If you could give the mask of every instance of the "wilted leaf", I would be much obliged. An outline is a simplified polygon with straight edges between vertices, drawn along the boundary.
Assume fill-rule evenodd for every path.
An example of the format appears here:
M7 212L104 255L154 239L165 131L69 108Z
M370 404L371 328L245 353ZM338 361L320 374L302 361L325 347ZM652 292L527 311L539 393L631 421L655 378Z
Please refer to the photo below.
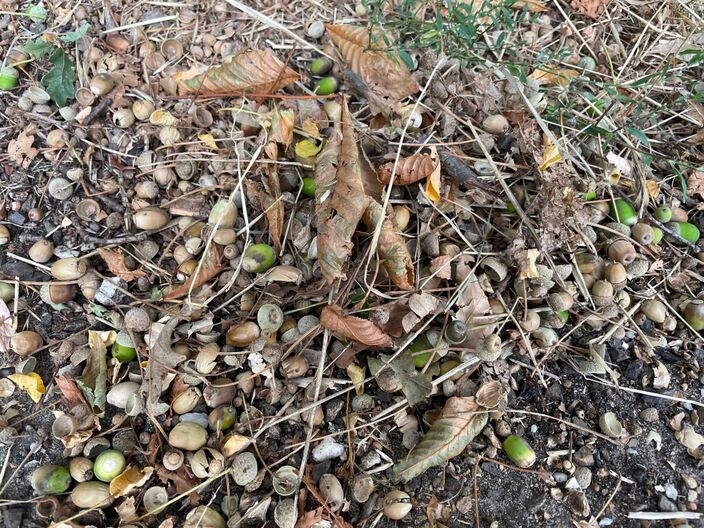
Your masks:
M532 279L540 277L536 265L536 261L541 252L536 249L527 249L518 251L515 256L519 269L519 279Z
M98 253L105 262L112 273L128 282L137 278L146 276L146 273L142 269L130 270L128 269L125 262L125 256L120 250L112 249L99 248Z
M599 18L604 13L606 4L607 5L610 0L572 0L570 4L572 8L580 14L588 16L595 19Z
M378 242L378 256L391 281L398 287L405 290L413 290L414 276L414 270L412 258L408 250L404 239L399 233L394 222L389 216L385 215L382 207L378 202L371 200L363 216L363 220L369 231L374 231L379 223L383 221ZM320 250L320 243L317 248Z
M472 440L483 428L487 422L487 415L483 410L472 398L452 397L447 400L440 416L432 425L423 438L404 461L395 464L393 471L396 479L406 482L419 475L431 467L442 464L461 453Z
M440 190L441 184L440 174L441 172L441 167L439 163L438 163L435 168L430 174L427 179L426 186L426 194L430 200L437 203L441 200Z
M654 378L653 379L653 387L657 389L664 389L668 388L671 380L670 374L667 368L663 363L658 361L656 366L653 369Z
M451 266L452 258L448 255L441 255L436 257L431 260L430 269L431 273L434 273L438 278L448 280L452 278L452 271Z
M314 120L310 117L306 117L301 124L301 128L305 134L311 137L316 138L320 138L320 131L318 126Z
M283 201L280 199L281 195L279 176L276 169L276 165L269 165L267 172L267 178L263 179L263 183L266 189L259 193L260 204L267 219L269 233L275 248L277 251L281 249L281 238L283 234L285 217L285 209Z
M295 112L289 108L284 110L274 110L271 115L271 123L269 141L280 143L287 147L290 145L293 139L293 131L295 123Z
M105 332L91 331L89 333L89 353L86 361L86 365L81 376L76 382L94 413L98 416L102 416L105 410L107 383L107 347L114 342L116 335L114 331Z
M164 296L164 300L169 300L176 299L185 295L201 286L219 274L224 268L221 249L215 244L211 244L209 251L203 258L199 268L182 284Z
M24 390L35 403L39 402L43 394L45 394L46 390L44 386L42 378L35 372L31 372L27 374L16 373L6 376L17 385L20 389Z
M370 321L354 316L344 316L342 313L342 308L336 305L328 305L323 308L320 318L320 324L331 331L344 337L370 346L387 348L393 346L391 338Z
M55 383L61 392L68 408L70 409L78 405L85 405L86 403L85 398L73 379L64 375L54 377Z
M308 139L305 139L298 142L295 147L295 151L297 156L301 158L308 158L316 156L321 150L323 145L322 143L318 144Z
M197 136L199 140L203 142L207 147L213 150L217 150L218 146L212 134L207 133L209 134L200 134Z
M401 354L394 358L389 355L381 355L380 358L368 357L368 364L372 375L376 376L381 369L385 365L393 370L401 381L401 390L411 406L413 406L425 400L432 393L432 382L429 373L422 373L416 369L413 359L413 356L410 350L404 350Z
M557 146L548 140L543 144L543 151L539 166L539 170L543 171L562 160L562 157L559 150Z
M317 224L318 232L317 239L318 259L323 276L331 284L338 279L346 279L343 268L353 248L352 236L367 207L369 199L365 194L362 182L357 142L346 98L342 98L341 119L334 122L334 129L329 140L317 159L315 175Z
M422 318L435 311L440 301L434 296L428 293L419 293L421 294L413 293L408 300L408 306L418 317Z
M174 318L165 323L152 323L149 343L150 353L145 379L142 385L142 391L147 394L147 407L150 412L155 411L164 387L164 379L168 372L182 362L186 360L186 356L173 352L171 345L172 334L179 321Z
M13 322L13 318L5 302L0 299L0 352L8 352L11 347L11 340L14 333Z
M346 369L349 377L355 387L355 390L358 395L360 395L364 393L365 368L359 366L355 364L349 364Z
M136 512L135 497L128 497L115 507L115 511L117 512L121 522L125 524L131 523L133 521L137 520L138 516Z
M11 160L12 160L23 168L27 169L34 158L35 158L39 151L32 146L34 141L34 136L28 134L24 131L21 131L15 139L9 141L7 148L7 153Z
M177 83L181 93L198 93L202 95L234 93L242 92L266 94L273 93L299 79L299 75L294 71L286 66L277 58L269 52L264 50L253 50L229 58L220 66L208 68L204 71L194 71L180 72L172 77Z
M132 490L143 485L151 476L155 468L148 466L142 469L132 466L128 466L124 471L110 482L109 491L113 497L120 497L126 495Z
M401 186L412 184L428 177L436 168L439 162L433 159L432 155L419 153L411 156L399 159L394 177L394 184ZM379 171L378 176L380 182L385 184L389 183L394 165L392 161L382 166Z
M338 24L326 24L326 29L331 40L338 49L350 69L360 77L369 92L393 105L397 103L402 99L418 92L420 88L397 52L387 51L389 38L376 33L370 47L369 31L366 27ZM377 47L385 51L370 51L371 47Z

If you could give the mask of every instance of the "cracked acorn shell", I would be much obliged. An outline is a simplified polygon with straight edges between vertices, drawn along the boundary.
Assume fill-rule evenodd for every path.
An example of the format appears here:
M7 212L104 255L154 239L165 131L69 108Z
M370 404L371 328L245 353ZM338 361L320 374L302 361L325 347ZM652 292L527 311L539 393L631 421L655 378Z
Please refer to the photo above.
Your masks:
M327 505L333 513L337 511L342 507L344 501L344 492L341 484L338 478L332 474L327 473L320 476L318 485L321 495L326 501Z
M291 466L281 466L274 474L272 478L272 485L275 492L281 496L289 496L293 494L297 491L300 479L299 480L298 470Z
M224 456L219 452L211 448L203 448L189 456L189 462L191 470L196 477L203 479L211 477L221 472L225 467Z
M143 499L143 504L147 512L151 513L157 510L169 501L168 493L164 487L154 486L146 490Z
M383 512L386 517L393 520L402 520L412 509L412 504L410 501L410 496L406 492L399 490L392 490L383 498Z

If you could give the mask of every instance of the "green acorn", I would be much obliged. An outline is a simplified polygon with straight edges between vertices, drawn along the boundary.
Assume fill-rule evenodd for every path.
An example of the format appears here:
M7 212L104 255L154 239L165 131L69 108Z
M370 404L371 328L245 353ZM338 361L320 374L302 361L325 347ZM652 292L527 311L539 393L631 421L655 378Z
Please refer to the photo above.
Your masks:
M665 226L684 239L692 243L696 243L700 237L700 231L695 225L687 222L668 222ZM672 242L676 244L682 244L682 242L672 236Z
M661 222L668 222L671 220L673 213L671 208L666 206L661 206L656 208L654 214L657 220Z
M596 191L588 191L590 192L583 193L582 197L584 201L591 201L596 199L597 195Z
M638 219L636 212L632 205L628 201L619 198L613 201L610 205L610 217L616 221L629 226L634 225Z
M322 76L328 73L332 69L333 63L329 58L325 57L321 57L312 61L310 65L310 70L313 75L318 76Z
M71 484L72 480L69 470L64 467L56 465L45 465L36 469L31 475L30 482L33 489L39 494L43 495L48 494L50 495L64 493L68 489Z
M526 468L530 467L535 463L536 457L535 453L526 440L519 436L515 435L510 435L504 440L503 447L508 457L518 466L522 468Z
M276 261L276 256L273 249L268 244L260 243L248 247L243 256L242 261L242 266L247 272L254 273L261 273L272 267Z
M96 457L93 468L93 471L96 478L104 482L109 482L123 472L126 466L125 456L119 451L113 449L109 449L102 452Z
M338 80L334 77L324 77L317 82L314 89L314 92L319 95L328 95L332 94L336 92L338 88Z
M653 235L652 244L656 245L660 243L663 237L663 231L659 228L654 226L652 227Z
M304 196L309 197L315 197L316 186L315 183L315 179L311 177L304 177L302 183L301 188L301 192Z
M0 90L10 90L18 85L19 75L18 71L12 67L2 67L0 70Z
M416 368L424 368L432 356L432 349L433 347L428 338L425 334L419 336L410 344L409 349L412 354L414 364Z
M136 357L136 348L129 334L125 331L120 331L117 335L111 350L112 356L119 361L123 363L133 361Z
M684 307L683 314L688 323L697 331L704 330L704 301L696 299L696 300L691 301Z

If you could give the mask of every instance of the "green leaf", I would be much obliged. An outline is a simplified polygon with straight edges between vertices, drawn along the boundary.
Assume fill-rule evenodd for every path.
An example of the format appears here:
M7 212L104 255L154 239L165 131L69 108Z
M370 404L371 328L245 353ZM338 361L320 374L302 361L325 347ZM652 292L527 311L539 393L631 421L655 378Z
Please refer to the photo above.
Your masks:
M487 411L475 402L474 398L464 397L451 397L446 402L440 417L434 421L429 430L411 452L407 459L394 465L393 471L395 479L407 482L432 467L442 464L461 453L477 434L479 434L487 422Z
M628 132L639 140L643 145L650 146L650 142L648 138L645 134L645 133L640 130L633 128L627 128Z
M47 16L47 11L45 7L40 4L28 7L24 12L32 21L37 22L46 20Z
M35 59L40 59L45 55L51 52L55 49L54 45L44 39L40 37L32 41L26 42L23 46L23 50L27 52L32 57Z
M67 32L58 38L64 42L74 42L85 36L90 26L85 22L75 31Z
M74 85L75 71L74 66L65 52L61 48L56 48L49 57L50 62L55 66L42 78L42 83L49 94L52 100L60 106L65 106L68 99L75 97L75 89Z

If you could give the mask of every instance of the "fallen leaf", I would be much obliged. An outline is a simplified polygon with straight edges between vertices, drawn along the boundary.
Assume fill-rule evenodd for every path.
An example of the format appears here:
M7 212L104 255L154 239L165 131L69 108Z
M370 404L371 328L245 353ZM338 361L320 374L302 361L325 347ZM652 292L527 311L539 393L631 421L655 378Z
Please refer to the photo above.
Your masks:
M335 121L333 131L322 152L318 155L315 173L317 226L318 230L317 241L318 259L323 277L331 284L338 279L347 279L343 269L353 249L352 237L367 208L369 199L365 194L362 182L358 148L346 97L342 98L341 119Z
M371 200L362 218L369 231L375 231L379 222L383 222L378 242L378 256L388 276L396 286L404 290L413 290L414 276L414 270L412 257L408 251L405 240L400 234L393 220L383 213L383 208L378 202ZM317 249L320 251L320 244Z
M222 256L222 250L215 244L211 244L210 248L197 269L185 282L164 296L164 300L171 300L183 297L204 284L218 275L225 267Z
M206 133L208 134L200 134L197 136L199 140L203 142L207 147L213 150L217 150L218 146L212 134Z
M326 24L326 30L331 40L340 52L351 71L358 75L366 86L367 90L392 106L398 103L404 98L420 91L419 86L398 54L387 50L390 41L389 37L374 32L372 42L370 42L370 31L365 27L340 24ZM369 48L376 47L385 51L374 51Z
M393 471L395 479L406 482L421 474L431 467L442 464L461 453L472 440L483 428L487 422L487 414L472 398L464 397L450 397L444 406L440 417L434 421L431 427L405 460L394 465Z
M89 330L89 352L84 369L81 376L75 380L77 384L94 413L98 416L103 416L105 409L107 385L107 346L111 345L114 341L117 333L113 331L102 332Z
M656 200L660 194L660 185L658 182L651 180L646 180L645 185L649 196L652 200ZM701 193L704 193L704 182L702 182ZM688 190L691 191L691 188L688 184ZM700 194L703 196L704 198L704 194Z
M656 366L653 369L654 378L653 379L653 387L657 389L664 389L668 388L671 380L671 377L669 371L663 363L658 361Z
M537 82L541 86L545 85L550 86L567 87L572 79L579 77L580 73L576 70L555 68L549 70L537 69L530 74L529 78Z
M98 253L107 265L110 271L117 276L128 282L140 277L145 277L146 273L142 269L130 270L128 269L125 262L125 256L120 250L99 248Z
M35 372L31 372L27 374L16 373L6 376L17 385L20 389L24 390L35 403L39 402L42 396L46 391L42 378Z
M304 133L309 136L316 139L320 137L320 131L318 126L314 120L310 117L306 117L301 124L301 128Z
M34 136L28 134L24 131L21 131L16 139L10 140L7 146L7 153L11 159L21 167L26 169L39 152L38 149L32 147L34 140Z
M4 301L0 299L0 352L9 352L11 347L11 339L15 332L14 330L13 319L12 315Z
M580 14L596 19L600 17L605 11L605 6L608 4L609 0L572 0L570 6Z
M539 165L539 170L542 171L559 162L563 159L558 147L554 144L545 136L544 139L543 151L541 159Z
M344 337L370 346L388 348L394 346L391 338L370 321L354 316L344 316L342 313L342 308L336 305L328 305L323 308L320 318L320 324L325 328Z
M282 144L287 147L290 145L293 139L293 133L295 122L295 112L289 108L284 110L274 110L271 115L271 123L269 137L269 141Z
M74 380L65 375L55 376L54 381L61 392L68 408L70 409L78 405L86 405L87 403L82 393L76 384Z
M278 252L281 248L281 239L283 234L285 218L285 208L281 196L280 183L277 171L277 166L274 164L267 166L267 177L262 180L265 189L259 193L260 204L267 219L269 234L274 246Z
M172 78L178 83L178 87L181 93L197 93L201 95L236 93L247 93L270 94L298 80L299 76L296 72L285 65L270 52L263 50L252 50L229 58L220 66L206 68L205 71L191 70L175 74Z
M298 157L303 158L311 158L317 155L320 151L322 149L323 143L315 144L317 143L307 139L305 139L298 142L295 147L295 152Z
M355 364L351 364L346 367L347 373L355 388L356 393L360 395L364 393L365 368L359 366Z
M168 372L187 359L186 356L174 352L171 347L172 334L179 321L174 317L165 324L161 323L152 323L148 345L150 352L144 380L142 384L142 392L147 395L147 410L156 414L157 406L162 393L165 388L164 380Z
M437 167L438 161L428 154L423 154L419 153L411 156L399 159L396 165L396 172L394 176L394 185L404 186L412 184L428 177ZM394 162L388 162L379 169L378 178L381 183L388 184L391 179L394 166Z
M435 168L427 178L426 187L426 194L430 200L437 203L441 200L440 190L441 184L440 174L441 172L441 167L439 163L438 163Z
M691 193L693 195L698 195L704 199L704 169L700 170L695 170L688 176L687 181L687 185L688 193Z
M412 351L408 350L404 350L401 354L396 357L381 354L380 358L368 357L367 359L371 374L375 376L380 372L382 368L391 368L401 381L401 390L411 406L413 406L425 400L432 392L432 382L429 373L422 373L416 369L413 359Z
M539 278L539 273L536 266L536 260L540 255L540 251L537 249L524 249L516 252L515 256L519 269L519 280Z
M150 479L155 468L148 466L141 469L134 466L128 466L121 474L117 476L110 482L109 489L110 494L114 497L120 497L128 494L130 491L143 485Z
M431 260L430 269L431 273L435 274L438 278L448 280L452 278L452 271L451 266L452 258L448 255L441 255L436 257Z
M421 294L413 293L408 300L408 306L418 317L422 318L436 310L439 304L439 300L431 294L427 293L419 293Z

